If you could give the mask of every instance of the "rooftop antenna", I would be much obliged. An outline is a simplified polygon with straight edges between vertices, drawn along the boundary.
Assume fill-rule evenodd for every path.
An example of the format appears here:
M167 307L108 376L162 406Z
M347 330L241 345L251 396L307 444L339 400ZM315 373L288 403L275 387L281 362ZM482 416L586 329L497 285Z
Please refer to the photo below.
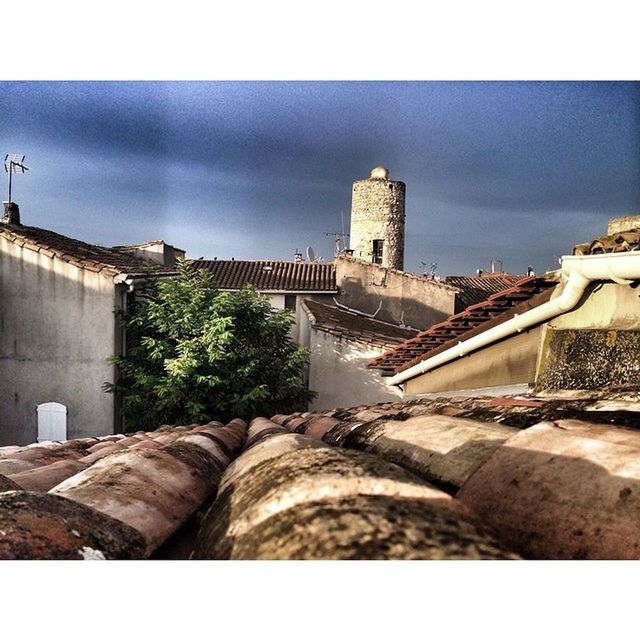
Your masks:
M345 233L344 218L344 214L341 209L341 222L342 232L325 232L324 235L329 237L333 237L335 243L334 254L334 258L338 257L347 251L347 248L345 239L350 235Z
M25 155L13 154L6 154L4 164L5 170L8 174L9 180L8 202L12 202L12 175L19 172L23 173L30 168L24 165Z
M438 264L431 261L429 270L427 273L427 263L423 261L420 262L422 269L422 276L427 279L432 280L439 280L437 273Z
M316 258L315 253L312 247L308 246L306 250L306 254L307 258L310 262L314 262Z

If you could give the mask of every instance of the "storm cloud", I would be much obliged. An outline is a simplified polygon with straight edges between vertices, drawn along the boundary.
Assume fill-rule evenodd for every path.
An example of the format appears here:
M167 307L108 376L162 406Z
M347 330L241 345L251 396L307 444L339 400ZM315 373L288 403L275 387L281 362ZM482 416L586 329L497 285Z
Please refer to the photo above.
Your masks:
M382 164L407 185L407 270L420 270L420 262L437 262L439 274L470 273L497 257L509 271L522 273L531 264L538 272L556 266L555 256L570 252L572 245L604 232L609 217L640 212L640 83L318 82L1 82L0 87L0 136L5 152L25 153L32 171L16 179L13 198L20 204L23 222L105 245L135 242L160 237L187 250L191 257L292 258L294 250L310 245L327 258L332 256L332 240L324 234L341 229L341 211L348 229L352 180L367 177L372 166Z

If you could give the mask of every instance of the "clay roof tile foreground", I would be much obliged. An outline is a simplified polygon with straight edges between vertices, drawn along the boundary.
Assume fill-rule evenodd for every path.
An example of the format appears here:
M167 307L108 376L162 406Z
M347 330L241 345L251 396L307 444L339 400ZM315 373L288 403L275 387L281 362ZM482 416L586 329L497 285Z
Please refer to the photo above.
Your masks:
M382 403L254 418L248 426L240 420L176 427L165 426L154 432L0 448L0 558L47 558L84 559L190 557L197 559L450 559L537 558L640 559L640 532L637 526L640 490L640 393L632 392L548 397L458 397Z
M195 260L191 262L195 267L209 270L213 275L218 287L224 290L238 290L248 284L254 285L258 290L309 293L337 293L334 263L318 263L277 260Z
M483 331L485 327L493 326L493 322L503 322L514 314L522 311L521 305L536 306L545 302L551 290L558 282L539 277L525 277L509 288L492 295L483 302L473 305L420 333L387 352L373 359L366 365L370 368L377 368L396 373L405 370L451 346Z
M247 427L242 421L234 420L226 426L218 423L185 427L165 427L154 432L70 441L63 443L41 443L34 446L0 448L0 545L0 559L116 559L148 557L189 520L192 515L213 497L223 470L243 446ZM15 470L15 461L24 463L20 471ZM157 443L143 448L144 443Z

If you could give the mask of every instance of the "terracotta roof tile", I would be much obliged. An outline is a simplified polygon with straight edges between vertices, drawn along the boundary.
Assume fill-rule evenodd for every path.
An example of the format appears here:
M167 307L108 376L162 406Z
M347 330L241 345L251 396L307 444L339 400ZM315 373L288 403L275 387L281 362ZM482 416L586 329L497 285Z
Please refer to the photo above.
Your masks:
M456 297L456 310L460 311L469 306L484 301L490 296L510 288L526 276L506 274L496 274L488 273L481 276L448 276L444 279L445 283L449 284L460 290Z
M164 426L158 431L0 448L0 462L29 466L8 478L0 478L0 558L147 558L161 544L170 549L173 532L204 518L196 543L195 558L393 558L498 557L615 559L640 557L640 537L636 526L640 477L638 469L640 393L636 392L593 393L588 397L565 399L526 396L441 398L359 405L347 408L254 418L249 428L241 420L175 427ZM83 455L98 442L116 450L90 466ZM183 558L193 550L193 541L182 550ZM47 493L47 487L62 478L62 482ZM167 435L165 446L154 439Z
M417 334L416 330L400 327L368 318L358 314L311 300L305 299L304 304L313 325L318 330L335 335L341 338L380 347L390 347L398 344Z
M573 255L590 255L608 253L614 253L632 251L637 251L640 247L640 229L634 228L627 230L618 232L608 235L600 236L595 238L589 243L580 244L575 246L573 250Z
M17 448L3 447L0 462L10 477L0 476L0 529L5 533L0 542L0 558L50 558L87 559L74 539L83 537L94 526L106 528L105 534L112 537L109 543L103 538L90 549L92 558L147 557L213 496L222 471L245 444L246 423L235 419L226 426L214 422L197 431L187 427L175 427L152 440L153 432L124 436L120 434L97 439L70 440L64 443L43 443ZM54 505L66 505L81 519L71 525L64 508L56 517ZM25 519L15 519L15 504L24 504ZM228 444L227 452L217 443L216 436ZM132 536L137 540L132 550L126 539ZM42 524L49 533L43 535Z
M149 262L135 256L127 251L95 245L65 236L46 229L21 225L11 225L2 223L0 227L0 236L25 248L52 258L58 258L80 268L102 273L111 277L123 274L134 276L149 276ZM167 269L154 269L153 275L174 275L176 271Z
M514 286L493 295L483 302L474 305L440 323L433 326L401 344L392 350L370 361L368 367L398 372L406 369L465 339L482 331L484 326L492 320L505 320L501 316L517 306L556 286L557 282L538 277L528 277L518 281ZM538 300L538 305L544 301L542 295Z
M330 263L317 263L269 260L195 260L191 262L195 267L209 270L213 275L220 289L231 290L237 290L248 284L252 284L258 289L264 291L272 291L337 293L334 264Z

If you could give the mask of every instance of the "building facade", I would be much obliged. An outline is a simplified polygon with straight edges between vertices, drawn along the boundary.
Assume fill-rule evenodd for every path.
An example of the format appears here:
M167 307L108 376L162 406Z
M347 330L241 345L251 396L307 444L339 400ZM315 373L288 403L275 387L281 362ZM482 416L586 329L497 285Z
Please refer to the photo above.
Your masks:
M51 416L46 411L56 409L62 421L60 429L56 428L57 439L102 435L122 430L123 423L115 397L103 391L104 383L115 382L116 370L107 359L123 352L124 334L113 311L124 306L136 283L150 277L145 261L127 252L85 243L47 230L21 225L17 205L12 204L0 227L0 402L3 408L0 417L0 444L22 444L47 438L42 427ZM159 268L157 276L170 276L176 272Z

